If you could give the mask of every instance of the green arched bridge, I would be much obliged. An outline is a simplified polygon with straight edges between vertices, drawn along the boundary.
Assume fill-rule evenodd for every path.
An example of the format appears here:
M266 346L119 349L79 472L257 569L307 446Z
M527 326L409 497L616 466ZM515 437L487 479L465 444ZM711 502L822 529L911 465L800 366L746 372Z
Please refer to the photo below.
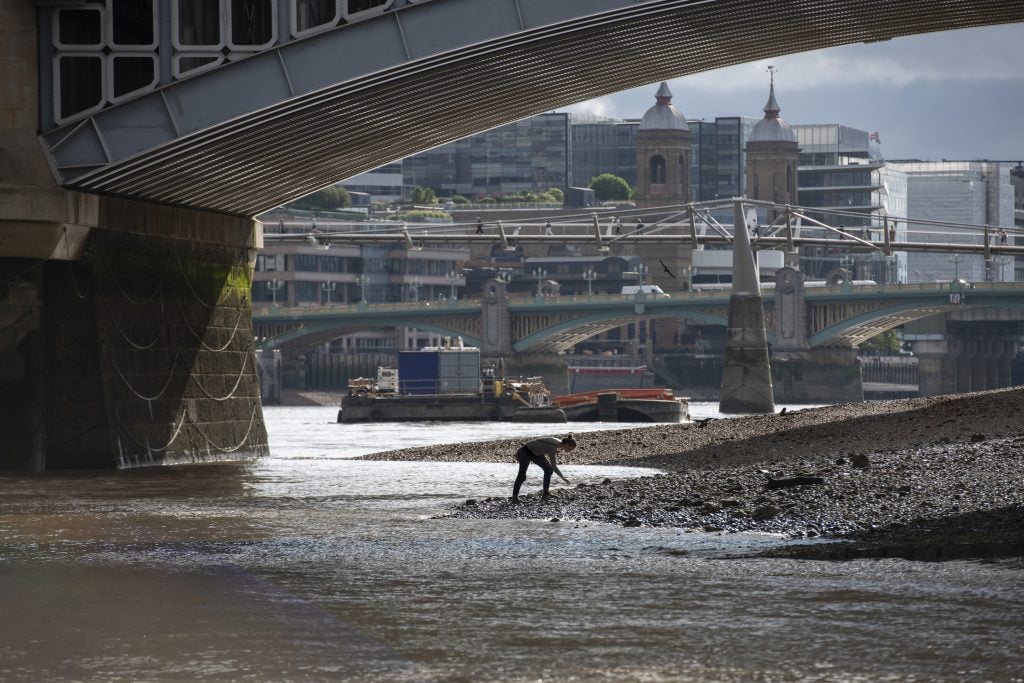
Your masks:
M682 318L725 327L730 291L679 292L662 297L609 295L479 299L395 304L358 304L311 308L256 307L253 318L255 332L261 348L302 352L349 332L390 327L411 327L464 338L465 343L488 350L523 352L558 352L605 331L637 320L659 318ZM969 319L985 308L985 320L1024 320L1024 283L980 283L974 284L938 283L903 285L849 285L806 289L803 306L807 341L811 347L852 347L878 334L908 322L941 313L961 313ZM775 343L781 321L775 313L777 294L773 288L762 291L770 342ZM488 313L489 305L503 306L508 315L503 329L494 329Z

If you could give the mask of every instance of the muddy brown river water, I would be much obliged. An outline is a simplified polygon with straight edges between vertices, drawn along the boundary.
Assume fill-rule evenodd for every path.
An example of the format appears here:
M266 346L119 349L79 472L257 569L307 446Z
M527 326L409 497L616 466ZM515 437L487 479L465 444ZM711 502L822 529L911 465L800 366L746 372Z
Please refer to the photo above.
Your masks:
M270 408L266 412L273 456L254 464L54 475L0 475L0 681L1024 681L1024 571L1012 565L971 562L917 563L894 560L833 563L737 557L787 540L768 536L689 533L673 529L628 528L569 520L456 520L442 517L447 507L466 499L509 494L514 465L351 461L351 455L409 445L510 436L528 428L505 425L335 425L333 408ZM627 468L565 466L568 478L584 482L651 473ZM525 487L540 485L534 472Z

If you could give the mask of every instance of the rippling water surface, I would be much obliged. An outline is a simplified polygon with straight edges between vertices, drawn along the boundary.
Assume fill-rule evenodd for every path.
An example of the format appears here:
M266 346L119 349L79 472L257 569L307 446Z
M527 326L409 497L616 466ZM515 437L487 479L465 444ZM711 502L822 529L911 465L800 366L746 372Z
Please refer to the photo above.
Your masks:
M1004 566L965 562L929 564L892 560L834 563L725 558L782 542L777 538L626 528L568 520L510 521L451 520L438 515L468 497L508 496L514 465L350 461L361 453L406 446L550 433L551 425L337 425L329 408L270 408L266 412L273 456L254 464L94 473L0 476L0 681L96 680L407 681L911 681L1021 680L1024 663L1024 572ZM567 477L583 482L645 474L634 469L566 466ZM696 405L695 417L712 414L713 406ZM526 489L540 486L532 472Z

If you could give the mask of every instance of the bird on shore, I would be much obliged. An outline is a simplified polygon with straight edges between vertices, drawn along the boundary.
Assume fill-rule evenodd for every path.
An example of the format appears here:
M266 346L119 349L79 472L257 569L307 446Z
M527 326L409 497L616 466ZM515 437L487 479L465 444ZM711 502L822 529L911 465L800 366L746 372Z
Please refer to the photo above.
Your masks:
M707 417L699 420L695 420L695 424L697 424L699 429L705 427L716 418L711 417Z
M659 259L659 262L662 267L664 272L674 279L677 279L673 272L670 270L663 260Z
M785 416L787 411L787 407L783 407L779 413L779 416Z

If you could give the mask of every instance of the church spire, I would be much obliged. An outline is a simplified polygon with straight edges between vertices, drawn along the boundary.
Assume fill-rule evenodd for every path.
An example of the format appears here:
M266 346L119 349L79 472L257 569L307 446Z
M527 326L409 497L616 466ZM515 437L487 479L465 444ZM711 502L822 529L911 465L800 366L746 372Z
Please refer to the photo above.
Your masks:
M660 86L656 94L656 105L666 105L670 104L673 96L666 82L661 82Z
M776 100L774 92L774 73L776 69L773 65L768 65L767 70L770 74L770 89L769 98L764 108L765 118L778 118L781 110Z

